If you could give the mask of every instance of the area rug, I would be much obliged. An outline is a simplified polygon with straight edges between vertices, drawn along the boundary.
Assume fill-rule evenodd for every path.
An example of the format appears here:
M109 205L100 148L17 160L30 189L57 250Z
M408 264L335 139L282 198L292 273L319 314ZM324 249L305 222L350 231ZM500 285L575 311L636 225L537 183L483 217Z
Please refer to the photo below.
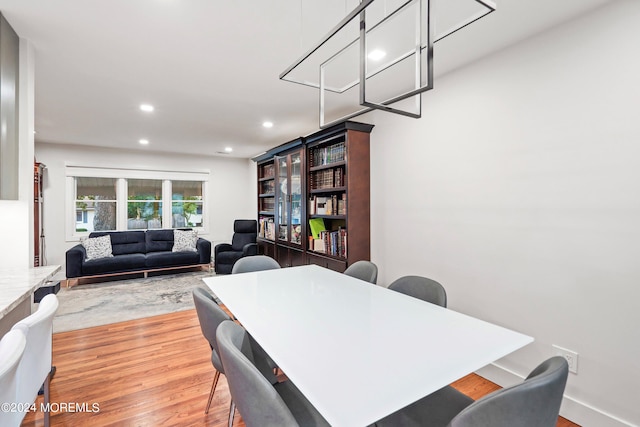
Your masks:
M53 332L63 332L153 316L173 312L186 310L194 308L192 290L198 286L206 286L201 279L215 275L213 272L198 271L136 279L121 280L90 284L84 284L68 288L61 288L57 295L59 300L59 307L53 322Z

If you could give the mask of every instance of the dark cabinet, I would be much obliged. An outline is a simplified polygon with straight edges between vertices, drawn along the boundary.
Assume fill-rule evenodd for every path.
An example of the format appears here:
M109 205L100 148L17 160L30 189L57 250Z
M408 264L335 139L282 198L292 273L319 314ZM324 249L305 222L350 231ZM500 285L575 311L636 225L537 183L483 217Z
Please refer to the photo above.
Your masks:
M341 272L357 260L370 260L370 166L369 135L374 125L351 122L345 122L284 144L256 158L258 170L258 216L260 227L258 242L261 253L273 257L284 267L308 264L315 264Z

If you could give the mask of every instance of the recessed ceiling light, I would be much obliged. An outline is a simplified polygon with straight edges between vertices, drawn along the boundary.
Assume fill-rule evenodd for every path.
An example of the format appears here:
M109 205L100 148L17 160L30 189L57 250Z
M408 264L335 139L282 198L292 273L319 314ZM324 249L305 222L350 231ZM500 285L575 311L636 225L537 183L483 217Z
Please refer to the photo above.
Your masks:
M141 104L139 109L145 112L152 112L154 111L154 107L152 105L148 104Z
M232 147L225 147L224 151L228 153L229 153L233 151Z
M368 58L372 60L377 61L385 57L386 56L386 52L383 51L378 49L374 49L376 50L372 50L368 55Z
M141 145L147 145L149 144L149 140L145 139L140 139L139 142Z
M266 128L272 128L274 124L273 123L269 121L265 121L264 123L263 121L263 126Z

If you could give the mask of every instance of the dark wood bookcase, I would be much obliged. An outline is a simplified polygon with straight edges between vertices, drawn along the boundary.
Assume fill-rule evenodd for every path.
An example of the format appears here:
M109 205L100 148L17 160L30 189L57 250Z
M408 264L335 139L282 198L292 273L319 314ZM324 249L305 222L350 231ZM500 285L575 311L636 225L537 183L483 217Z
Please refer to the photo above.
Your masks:
M275 253L274 251L275 227L275 188L276 182L274 157L258 163L258 221L259 229L257 241L259 247L262 253L273 257Z
M306 264L315 264L341 272L357 260L370 260L370 160L369 137L373 125L347 121L279 146L256 158L258 170L258 203L259 235L258 240L260 252L274 258L284 267ZM323 230L314 236L309 222L315 222L314 227Z

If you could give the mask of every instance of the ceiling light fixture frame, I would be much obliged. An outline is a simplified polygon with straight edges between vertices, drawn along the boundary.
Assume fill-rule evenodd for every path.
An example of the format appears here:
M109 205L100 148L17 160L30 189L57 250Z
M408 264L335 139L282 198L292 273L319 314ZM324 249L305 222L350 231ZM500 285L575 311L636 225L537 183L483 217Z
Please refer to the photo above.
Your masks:
M422 113L421 104L421 93L433 89L433 44L447 37L496 10L496 4L488 0L471 0L484 7L481 11L466 19L439 35L435 36L432 8L432 0L408 0L369 29L366 22L366 10L376 0L361 0L360 4L346 16L314 46L280 74L278 79L319 89L319 127L323 129L360 115L377 109L419 119ZM389 62L370 74L367 69L367 34L416 2L419 2L419 12L416 16L415 48ZM414 89L397 95L380 102L374 102L367 99L367 80L374 76L411 57L414 57ZM359 16L359 36L319 65L319 83L291 78L290 74L308 59L353 20ZM338 88L326 85L326 69L328 65L355 43L359 43L359 76L357 80ZM363 108L329 122L325 122L325 91L341 94L360 84L359 103ZM391 105L414 96L417 113L392 107Z

